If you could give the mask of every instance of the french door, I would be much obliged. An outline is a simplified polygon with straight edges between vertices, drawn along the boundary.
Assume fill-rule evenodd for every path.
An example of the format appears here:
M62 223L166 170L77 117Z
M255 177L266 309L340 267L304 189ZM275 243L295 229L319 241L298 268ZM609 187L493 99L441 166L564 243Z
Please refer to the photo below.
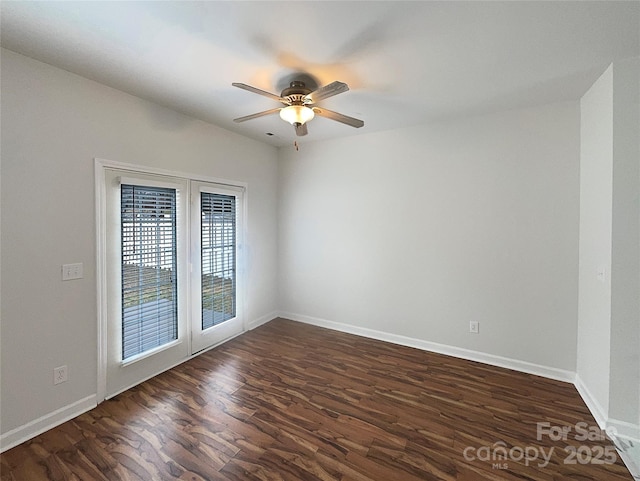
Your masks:
M191 218L191 243L194 262L192 264L192 311L191 322L192 352L194 353L221 342L242 332L243 328L241 313L242 299L241 278L238 267L238 262L242 240L242 189L199 182L191 182L192 211Z
M163 175L149 174L106 168L104 172L104 261L105 279L103 293L106 299L105 357L105 397L110 397L185 360L191 355L225 341L243 331L242 302L241 248L243 228L243 189Z

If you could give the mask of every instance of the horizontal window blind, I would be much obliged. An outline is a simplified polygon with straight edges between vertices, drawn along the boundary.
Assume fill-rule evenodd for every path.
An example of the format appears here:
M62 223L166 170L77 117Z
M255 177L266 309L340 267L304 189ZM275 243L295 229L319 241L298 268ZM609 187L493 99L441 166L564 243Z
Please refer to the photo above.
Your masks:
M236 317L236 198L232 196L205 192L201 192L201 270L202 292L202 326L203 330Z
M122 184L121 189L122 335L122 358L125 360L171 342L177 339L177 263L176 222L176 189Z

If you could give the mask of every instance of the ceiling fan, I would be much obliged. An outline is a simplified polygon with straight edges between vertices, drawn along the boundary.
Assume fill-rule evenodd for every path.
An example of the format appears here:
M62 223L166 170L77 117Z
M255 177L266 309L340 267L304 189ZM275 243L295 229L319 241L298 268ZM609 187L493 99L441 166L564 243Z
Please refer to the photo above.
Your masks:
M307 135L308 131L306 123L311 120L317 115L357 128L364 126L364 121L336 112L315 106L317 102L339 94L348 91L349 87L346 83L335 81L314 91L308 88L303 81L296 80L291 82L289 87L284 89L279 96L243 83L232 83L233 86L267 97L280 102L286 106L276 108L234 119L238 123L264 116L279 113L280 117L294 126L296 135L301 136Z

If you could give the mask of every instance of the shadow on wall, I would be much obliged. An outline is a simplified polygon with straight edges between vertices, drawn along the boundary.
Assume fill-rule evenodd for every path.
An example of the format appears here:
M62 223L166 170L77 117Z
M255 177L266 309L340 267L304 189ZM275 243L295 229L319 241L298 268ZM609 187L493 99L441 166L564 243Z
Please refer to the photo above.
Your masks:
M184 130L193 123L195 119L179 113L172 110L168 107L164 107L149 102L145 102L144 107L149 120L149 124L153 129L168 132L175 132Z

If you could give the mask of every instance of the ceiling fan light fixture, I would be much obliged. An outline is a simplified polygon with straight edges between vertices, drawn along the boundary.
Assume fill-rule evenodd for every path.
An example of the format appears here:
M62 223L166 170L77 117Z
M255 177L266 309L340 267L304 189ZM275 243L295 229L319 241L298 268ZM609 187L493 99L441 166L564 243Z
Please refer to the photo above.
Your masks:
M291 105L286 107L285 107L280 110L280 117L284 120L288 122L293 125L298 124L302 125L309 121L313 119L315 115L313 110L307 106L301 105Z
M307 87L303 81L291 81L289 87L282 90L281 96L241 83L232 83L232 86L275 100L285 105L284 107L276 108L233 119L237 123L273 114L278 113L282 119L294 126L296 136L304 136L308 134L306 123L313 119L316 115L357 128L364 127L364 121L326 109L314 106L317 102L334 96L349 90L348 85L342 82L336 81L312 91Z

